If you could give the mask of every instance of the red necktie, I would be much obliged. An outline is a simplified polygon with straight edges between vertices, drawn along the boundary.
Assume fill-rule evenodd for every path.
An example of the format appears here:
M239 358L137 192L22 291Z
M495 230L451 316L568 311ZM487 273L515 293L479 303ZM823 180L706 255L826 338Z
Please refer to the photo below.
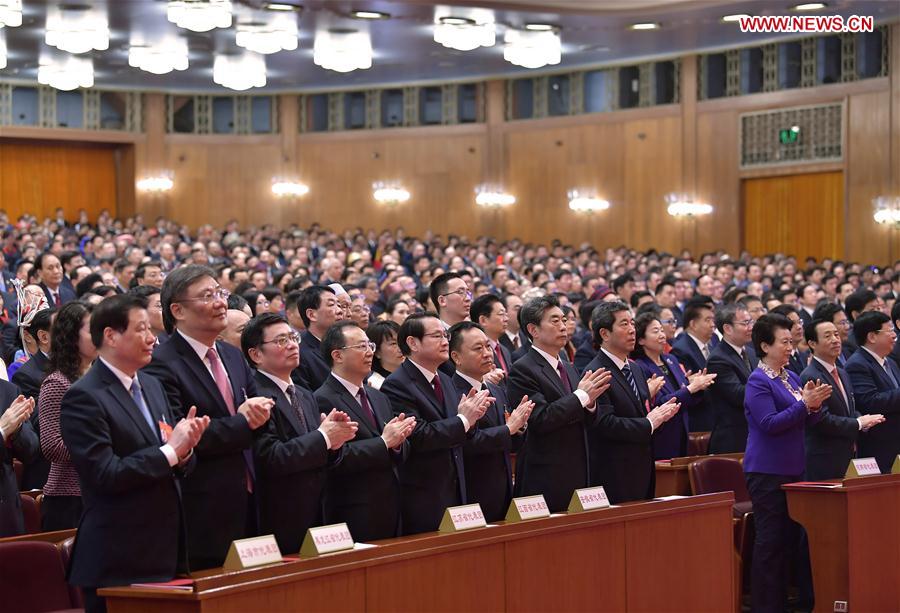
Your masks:
M504 372L508 374L508 369L506 364L503 358L502 351L499 343L497 343L494 348L494 352L497 363L498 366L503 369Z
M441 408L443 410L444 397L443 396L442 387L440 381L439 374L436 374L432 381L432 384L434 388L435 394L438 404Z
M848 399L844 390L840 376L836 367L833 367L830 373L835 382L836 386L848 404Z
M562 381L563 387L567 394L572 392L572 388L567 374L563 366L562 361L558 361L557 365L557 369L560 377Z
M366 414L371 424L377 432L378 430L377 421L369 403L364 389L360 386L357 396L364 413Z
M210 363L211 370L217 387L221 394L228 410L229 414L235 415L234 396L227 375L215 348L208 349L206 356Z

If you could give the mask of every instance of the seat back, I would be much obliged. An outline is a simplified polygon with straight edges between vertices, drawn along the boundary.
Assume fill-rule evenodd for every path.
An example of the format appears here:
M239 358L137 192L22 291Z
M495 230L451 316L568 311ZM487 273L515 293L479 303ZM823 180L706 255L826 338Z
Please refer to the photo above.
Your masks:
M688 456L694 456L707 455L708 451L711 432L690 432L688 436L687 453Z
M692 490L695 495L702 494L730 491L734 492L736 503L750 501L741 462L736 459L715 457L711 456L693 461L689 466L689 476Z
M63 564L64 572L68 571L69 566L72 555L72 551L74 544L75 536L66 539L56 544L59 550L61 560ZM83 597L79 587L70 585L69 587L70 597L75 607L83 607Z
M3 594L3 610L25 613L38 613L63 609L72 609L74 605L71 599L60 554L55 544L37 541L25 541L21 542L0 543L0 594Z
M34 534L41 531L41 519L39 505L38 501L33 497L24 493L19 493L23 518L24 530L24 534Z

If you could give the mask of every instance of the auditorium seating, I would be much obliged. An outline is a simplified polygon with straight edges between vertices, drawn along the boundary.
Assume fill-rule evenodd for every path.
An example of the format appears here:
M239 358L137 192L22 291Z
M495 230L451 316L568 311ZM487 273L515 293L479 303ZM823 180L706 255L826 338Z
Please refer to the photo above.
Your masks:
M21 613L39 613L53 611L80 611L80 604L74 601L66 582L64 565L58 547L51 543L31 541L0 543L0 592L3 596L3 610Z
M727 491L733 491L735 495L734 514L736 518L741 518L746 513L752 510L749 494L747 490L741 461L730 458L709 457L696 460L689 465L689 474L692 490L695 495Z
M708 451L709 443L711 432L689 432L688 439L687 455L692 456L707 455Z
M23 515L25 534L31 534L36 533L41 531L41 520L39 499L26 493L20 493L21 506Z

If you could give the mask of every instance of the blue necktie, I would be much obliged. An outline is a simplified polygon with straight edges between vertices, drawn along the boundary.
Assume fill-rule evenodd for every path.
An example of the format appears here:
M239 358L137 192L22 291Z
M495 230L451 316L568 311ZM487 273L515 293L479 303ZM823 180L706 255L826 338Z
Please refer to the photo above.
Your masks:
M130 390L132 397L154 436L158 437L156 429L152 416L143 396L137 376L135 376L131 385Z
M623 366L622 371L632 390L636 398L640 402L640 396L630 365L627 363Z
M892 372L890 365L886 359L883 366L885 371L892 383L895 389L899 387L897 380Z

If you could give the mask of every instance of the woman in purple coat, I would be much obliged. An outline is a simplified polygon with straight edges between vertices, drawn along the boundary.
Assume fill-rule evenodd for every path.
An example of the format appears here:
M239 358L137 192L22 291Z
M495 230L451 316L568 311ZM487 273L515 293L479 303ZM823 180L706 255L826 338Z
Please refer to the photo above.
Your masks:
M752 340L761 365L751 373L746 386L744 403L749 432L744 461L744 471L753 506L756 533L751 574L751 610L755 612L784 611L787 603L788 561L793 560L795 577L799 593L798 609L811 611L814 601L808 546L804 529L790 518L782 485L801 480L805 469L804 434L805 425L820 421L822 404L831 395L831 386L812 380L802 387L798 376L785 368L793 350L791 333L792 323L787 317L776 313L760 316L752 329Z
M717 375L703 372L693 373L688 377L675 356L665 352L666 346L666 337L665 330L656 313L651 311L640 314L635 320L636 336L635 349L630 356L639 364L646 375L662 378L662 383L650 405L659 406L674 396L684 409L699 401L701 397L701 392L712 384ZM653 451L655 460L686 456L689 427L687 410L682 410L674 417L653 432Z

